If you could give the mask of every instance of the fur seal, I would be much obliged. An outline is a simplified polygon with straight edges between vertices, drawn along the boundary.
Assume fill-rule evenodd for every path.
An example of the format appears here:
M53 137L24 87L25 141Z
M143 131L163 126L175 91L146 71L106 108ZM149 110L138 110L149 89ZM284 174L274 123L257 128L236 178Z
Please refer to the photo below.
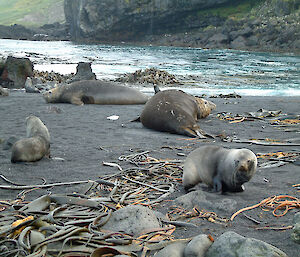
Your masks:
M63 85L59 87L54 88L43 94L45 100L49 103L69 103L77 105L90 104L110 104L119 105L140 104L144 104L148 101L148 96L139 91L135 89L122 86L115 84L111 82L107 82L96 80L83 80Z
M37 161L41 159L45 156L50 156L50 136L49 132L47 128L41 120L37 116L31 115L26 118L26 134L27 138L24 138L19 140L13 144L12 148L11 163L20 162L32 162Z
M199 137L204 138L203 134L205 134L196 123L198 119L207 117L216 106L215 104L207 100L190 95L180 90L168 90L160 91L157 87L154 94L147 102L140 116L140 120L145 127L155 130L184 135L192 137Z
M257 159L255 154L251 150L243 148L244 149L227 149L220 146L208 145L197 148L187 156L184 164L183 175L183 184L185 189L187 190L199 183L202 182L213 188L213 191L218 192L222 191L223 192L229 191L234 192L239 192L244 191L244 183L249 181L256 172L257 164Z
M0 96L8 96L9 94L9 92L7 88L2 88L4 87L0 86Z

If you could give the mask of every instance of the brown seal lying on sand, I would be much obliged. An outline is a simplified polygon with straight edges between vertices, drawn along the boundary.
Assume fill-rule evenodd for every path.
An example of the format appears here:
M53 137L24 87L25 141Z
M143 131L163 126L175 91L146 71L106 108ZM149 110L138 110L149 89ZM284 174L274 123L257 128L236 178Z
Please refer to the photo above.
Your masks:
M155 95L148 100L140 116L140 120L145 127L159 131L185 135L192 137L199 137L203 138L204 133L196 123L198 119L207 117L216 106L215 104L207 100L190 95L180 90L168 90L160 91L157 87L155 90Z
M244 183L249 181L255 173L257 166L257 159L255 154L251 150L243 148L244 149L227 149L220 146L208 145L197 148L187 156L184 164L183 177L183 184L185 189L187 190L199 183L203 182L209 186L216 192L222 191L223 192L229 191L234 192L239 192L244 191Z
M47 128L41 120L37 116L31 115L26 118L26 134L27 138L21 139L13 144L12 149L11 162L15 163L16 162L32 162L37 161L41 159L45 156L50 156L50 136L49 132Z
M140 104L144 104L149 99L146 95L135 89L122 86L115 84L111 82L107 82L96 80L83 80L64 85L50 90L43 95L45 99L48 103L69 103L78 105L89 104L112 104L119 105Z

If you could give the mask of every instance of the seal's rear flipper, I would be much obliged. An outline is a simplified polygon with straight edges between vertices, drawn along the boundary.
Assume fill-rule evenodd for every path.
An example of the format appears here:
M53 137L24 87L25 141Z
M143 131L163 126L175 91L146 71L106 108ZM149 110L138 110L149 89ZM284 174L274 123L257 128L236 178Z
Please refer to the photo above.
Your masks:
M190 137L194 137L203 138L201 139L207 138L199 131L202 131L197 129L186 127L184 128L183 129L183 133L181 133L179 134L183 134Z
M130 122L141 122L140 119L140 117L135 118L137 119L130 120Z

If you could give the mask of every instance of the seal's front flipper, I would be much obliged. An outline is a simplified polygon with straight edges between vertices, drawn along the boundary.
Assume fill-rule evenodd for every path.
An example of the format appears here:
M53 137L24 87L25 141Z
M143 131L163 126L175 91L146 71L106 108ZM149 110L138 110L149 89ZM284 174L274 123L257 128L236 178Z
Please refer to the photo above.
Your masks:
M222 183L220 179L216 176L213 178L213 192L218 192L222 191Z
M82 100L77 97L73 97L70 102L72 103L70 104L80 105L84 105L84 102L80 101Z
M196 185L187 184L189 185L185 185L184 188L184 190L188 193L196 190L194 186Z
M243 192L245 189L244 185L239 185L241 186L237 186L232 190L230 191L234 192Z

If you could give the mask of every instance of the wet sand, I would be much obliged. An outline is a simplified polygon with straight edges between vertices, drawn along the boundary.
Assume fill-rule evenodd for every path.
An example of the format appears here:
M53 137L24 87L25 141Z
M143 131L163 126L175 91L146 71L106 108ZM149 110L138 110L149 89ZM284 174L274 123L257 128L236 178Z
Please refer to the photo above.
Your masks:
M136 118L142 111L143 105L118 106L106 105L93 105L77 106L69 104L47 104L40 94L29 94L19 91L11 91L9 97L0 97L0 139L4 140L12 136L21 138L26 136L25 119L28 115L33 114L41 118L49 130L51 137L51 155L53 159L43 159L37 163L15 164L10 163L10 150L3 150L0 143L0 173L13 182L30 185L43 183L42 178L48 183L77 181L90 179L95 180L102 177L106 174L112 174L118 171L115 167L104 166L102 162L113 162L122 165L127 165L118 160L119 156L145 151L150 151L149 156L159 159L173 159L184 160L189 152L203 144L218 144L227 147L238 148L247 147L255 153L264 153L280 151L289 152L294 151L300 153L299 140L299 125L284 127L274 127L267 119L232 123L218 119L216 113L229 112L236 114L241 114L263 108L270 110L281 110L283 114L292 117L299 115L300 97L248 97L224 99L223 98L209 99L217 105L217 109L207 118L199 121L200 127L208 133L215 135L224 134L247 140L251 138L262 139L270 138L279 140L296 139L293 146L258 145L246 143L224 142L219 138L204 140L187 140L187 137L152 131L143 127L141 123L130 121ZM276 218L271 213L257 209L246 213L260 220L262 224L256 224L242 215L237 216L232 224L226 227L200 219L192 220L199 228L176 228L175 236L183 238L205 233L217 237L226 231L232 230L244 236L259 239L276 246L290 256L297 256L300 246L290 239L291 229L283 230L256 230L257 227L271 226L276 227L292 225L293 216L300 209L290 211L284 217ZM255 204L270 196L282 194L299 197L299 192L291 186L300 182L299 166L288 163L282 166L264 169L259 169L251 181L245 184L246 190L241 193L230 193L223 195L207 192L208 199L212 201L223 199L231 199L237 202L236 211L241 208ZM35 190L26 194L26 200L31 200L48 193L68 193L81 191L83 184L74 186L59 186L48 189ZM20 191L0 189L0 200L15 199ZM171 200L185 193L181 185L177 185L175 193L170 196ZM158 206L157 210L166 213L170 205L167 201ZM119 119L115 121L106 119L112 115L118 115ZM205 185L198 186L207 191ZM0 184L7 185L5 181L1 180ZM264 161L259 158L259 165ZM60 113L55 112L59 109Z

